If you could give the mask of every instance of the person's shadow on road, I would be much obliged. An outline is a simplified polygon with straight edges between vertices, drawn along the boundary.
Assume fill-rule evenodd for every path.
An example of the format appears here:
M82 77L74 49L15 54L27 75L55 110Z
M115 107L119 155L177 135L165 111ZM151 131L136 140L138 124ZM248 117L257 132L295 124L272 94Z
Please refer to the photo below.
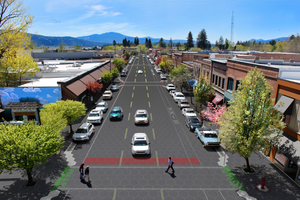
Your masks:
M84 180L80 182L82 182L82 183L87 185L87 187L92 188L92 186L91 182L89 182Z
M172 178L176 178L176 177L175 173L171 172L173 173L167 172Z

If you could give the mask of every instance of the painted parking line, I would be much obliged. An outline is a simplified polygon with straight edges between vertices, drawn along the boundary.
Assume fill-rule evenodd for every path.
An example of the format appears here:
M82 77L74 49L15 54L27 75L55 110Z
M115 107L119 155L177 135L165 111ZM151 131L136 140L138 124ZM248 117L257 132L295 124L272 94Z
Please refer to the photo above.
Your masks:
M128 128L126 128L125 133L124 139L126 139L128 130Z
M122 164L122 163L124 151L122 151L121 154L119 165L120 167Z
M155 141L155 133L154 129L152 129L153 134L153 138Z
M130 112L128 115L128 122L130 119Z

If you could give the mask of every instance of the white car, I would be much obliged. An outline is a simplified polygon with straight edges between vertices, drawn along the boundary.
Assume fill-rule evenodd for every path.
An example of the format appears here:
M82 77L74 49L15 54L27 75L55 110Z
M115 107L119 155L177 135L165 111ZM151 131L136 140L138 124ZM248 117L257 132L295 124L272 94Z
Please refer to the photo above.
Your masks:
M103 112L101 110L97 110L96 109L92 110L89 114L87 118L87 122L94 124L99 124L102 122L103 116Z
M179 99L185 99L185 96L180 92L175 92L173 96L175 102L177 103Z
M165 74L161 73L160 76L161 81L162 80L166 80L167 78Z
M99 110L103 112L106 112L108 109L108 103L104 101L102 101L98 103L95 109L95 110Z
M135 133L132 138L131 147L132 155L144 154L149 155L151 154L150 143L146 133Z
M174 85L172 84L168 84L166 87L167 91L174 90L176 89Z
M111 91L110 90L106 90L103 95L103 99L112 99L112 95L113 95Z
M174 95L176 91L175 90L171 90L169 93L172 98L174 99Z
M90 136L95 132L94 126L90 123L86 122L81 125L80 126L73 135L72 137L73 141L82 141L89 140Z
M138 74L143 74L143 70L138 70Z
M140 109L136 111L134 119L135 119L134 123L137 124L147 124L149 123L149 119L148 112L145 110Z
M182 115L183 113L184 117L197 117L197 115L195 111L191 108L183 108L182 111Z

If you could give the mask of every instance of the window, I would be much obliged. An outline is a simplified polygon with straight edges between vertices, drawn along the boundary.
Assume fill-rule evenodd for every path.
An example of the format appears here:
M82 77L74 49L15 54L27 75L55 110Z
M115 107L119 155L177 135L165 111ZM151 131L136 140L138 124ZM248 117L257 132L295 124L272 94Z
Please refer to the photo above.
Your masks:
M233 87L234 79L230 77L229 76L228 81L227 90L232 91L233 89Z
M218 82L218 87L222 86L221 85L221 82L222 78L220 76Z
M238 90L240 82L240 80L237 80L236 83L236 90Z
M213 73L212 83L214 84L215 79L215 75Z
M222 78L222 89L224 89L225 82L225 78Z
M216 76L215 83L216 86L218 81L218 76Z

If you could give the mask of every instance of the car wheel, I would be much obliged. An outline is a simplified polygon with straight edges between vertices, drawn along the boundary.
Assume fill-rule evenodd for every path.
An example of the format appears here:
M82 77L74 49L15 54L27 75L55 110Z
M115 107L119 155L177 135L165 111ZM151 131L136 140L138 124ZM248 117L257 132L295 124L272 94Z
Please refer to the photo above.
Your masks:
M189 126L189 130L192 132L191 126L190 128Z

